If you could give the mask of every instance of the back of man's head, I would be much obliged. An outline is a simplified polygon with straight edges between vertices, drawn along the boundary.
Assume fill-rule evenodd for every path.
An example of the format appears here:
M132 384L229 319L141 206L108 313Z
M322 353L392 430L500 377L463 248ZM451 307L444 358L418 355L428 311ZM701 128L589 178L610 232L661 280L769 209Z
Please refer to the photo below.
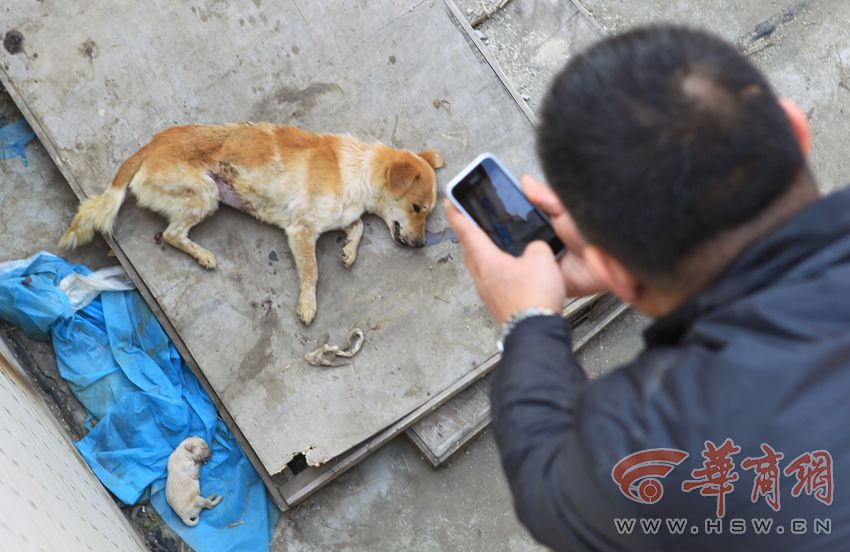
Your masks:
M807 164L787 116L763 75L731 45L705 32L676 27L663 26L636 30L604 41L575 57L555 80L543 106L537 146L548 182L572 215L587 240L609 252L640 277L652 279L673 277L682 262L702 244L755 218L786 190Z

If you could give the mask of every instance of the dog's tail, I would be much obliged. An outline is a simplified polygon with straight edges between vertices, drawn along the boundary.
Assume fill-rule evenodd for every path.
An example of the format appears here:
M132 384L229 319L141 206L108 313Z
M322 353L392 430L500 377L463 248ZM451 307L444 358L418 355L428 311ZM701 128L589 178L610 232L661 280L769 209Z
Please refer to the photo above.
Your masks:
M110 186L100 195L86 199L81 204L78 211L67 230L60 240L58 245L62 249L70 250L87 243L93 238L95 230L111 235L113 225L125 197L127 188L141 166L144 159L143 148L122 163Z

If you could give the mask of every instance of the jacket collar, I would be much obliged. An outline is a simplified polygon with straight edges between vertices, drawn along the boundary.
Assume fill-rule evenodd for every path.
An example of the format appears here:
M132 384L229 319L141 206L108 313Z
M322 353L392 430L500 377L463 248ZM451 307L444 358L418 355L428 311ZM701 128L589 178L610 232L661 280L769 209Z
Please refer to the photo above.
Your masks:
M798 270L804 261L833 242L850 236L850 189L828 195L808 206L783 225L745 250L715 283L648 327L643 334L647 347L678 344L697 319L719 307L772 285ZM824 267L825 259L811 263L808 269Z

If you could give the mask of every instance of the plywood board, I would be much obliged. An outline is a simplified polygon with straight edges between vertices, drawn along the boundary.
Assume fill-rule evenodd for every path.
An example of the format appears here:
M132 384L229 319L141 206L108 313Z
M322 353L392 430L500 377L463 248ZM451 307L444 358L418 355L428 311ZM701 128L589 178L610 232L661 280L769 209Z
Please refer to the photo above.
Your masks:
M83 197L101 192L119 163L160 129L177 123L264 120L320 131L345 132L407 148L436 147L447 160L442 183L481 150L495 151L511 168L533 170L535 166L529 120L465 35L458 32L445 5L438 1L305 3L288 0L193 2L150 5L126 0L112 3L106 12L95 1L26 0L4 15L4 22L23 36L21 52L0 51L0 74L72 187ZM305 451L312 464L327 461L392 424L468 374L492 354L495 332L464 271L457 246L447 241L415 252L392 245L382 222L369 220L357 264L348 272L339 263L337 235L319 241L319 314L313 326L305 329L294 317L295 275L282 232L226 209L195 230L193 238L218 255L219 271L205 273L184 255L153 241L164 225L156 216L128 204L120 215L115 234L116 254L126 263L184 354L208 383L268 473L278 473L295 453ZM367 331L366 347L347 367L325 371L307 365L301 359L325 334L338 341L355 325ZM428 222L435 235L446 227L439 213Z
M489 400L486 393L480 391L481 380L494 369L499 359L499 354L494 355L427 402L390 426L331 461L318 467L307 467L297 473L288 468L272 478L272 487L288 506L294 506L355 465L403 431L415 443L436 467L467 442L473 438L489 424ZM588 309L599 297L594 296L573 300L565 307L563 315L567 318L579 322L590 318ZM580 325L576 332L579 340L583 341L602 330L604 325L591 323L584 327ZM431 440L417 442L418 434L414 434L413 423L418 425L423 421L430 432ZM446 431L434 431L436 427L450 419L456 433L449 437ZM433 450L442 450L441 457L434 456ZM486 410L481 408L482 403L486 403ZM425 430L419 427L419 434Z
M273 482L275 489L290 507L298 504L332 480L364 459L370 454L406 430L413 423L432 412L455 394L471 385L494 367L497 358L495 354L451 386L401 419L339 457L319 467L306 469L294 475L287 469L273 477Z
M462 447L483 431L491 422L489 395L490 377L483 377L445 403L432 413L420 420L405 432L408 437L434 467L438 467ZM609 295L592 302L574 303L575 308L567 316L573 327L572 335L574 352L578 351L609 324L624 312L627 306Z

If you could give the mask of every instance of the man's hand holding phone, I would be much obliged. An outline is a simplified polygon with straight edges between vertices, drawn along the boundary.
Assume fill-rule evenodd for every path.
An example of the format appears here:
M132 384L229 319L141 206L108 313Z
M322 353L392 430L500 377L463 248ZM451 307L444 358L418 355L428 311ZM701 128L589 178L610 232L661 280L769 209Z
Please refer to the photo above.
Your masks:
M562 203L551 189L529 176L524 176L521 180L523 191L530 202L546 214L559 239L567 246L567 253L559 259L559 264L566 287L568 297L581 297L609 291L591 272L582 256L584 248L584 241L573 220Z
M548 216L556 235L567 247L567 251L560 259L556 258L550 246L542 241L533 241L518 258L498 248L486 233L448 201L443 202L446 216L465 252L465 263L475 283L478 292L496 322L501 325L512 315L524 309L538 307L560 312L567 296L576 297L607 291L602 283L594 277L581 256L583 241L569 214L553 192L530 177L523 177L522 188L529 201Z
M444 204L447 218L464 250L464 261L475 283L477 291L494 320L501 326L512 315L526 308L539 307L558 312L562 309L566 295L565 286L553 252L544 241L535 241L528 245L521 256L515 257L499 249L484 231L458 211L447 199Z

